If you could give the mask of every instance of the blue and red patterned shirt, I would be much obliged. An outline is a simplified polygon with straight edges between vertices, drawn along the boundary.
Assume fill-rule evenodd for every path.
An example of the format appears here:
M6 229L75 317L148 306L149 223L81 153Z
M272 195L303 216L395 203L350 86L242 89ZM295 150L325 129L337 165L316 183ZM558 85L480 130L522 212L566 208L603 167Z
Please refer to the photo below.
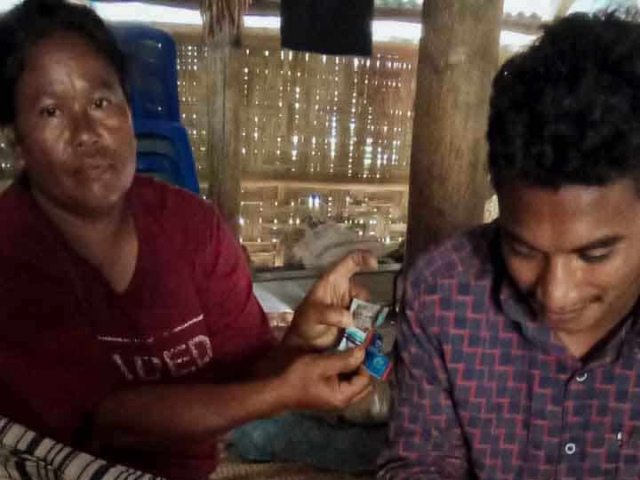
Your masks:
M585 356L579 359L571 355L546 326L537 322L508 275L500 254L498 228L493 223L453 238L422 257L409 274L406 298L406 317L400 324L397 344L396 397L389 430L389 444L380 458L379 480L424 479L532 480L549 479L640 479L640 336L636 308Z

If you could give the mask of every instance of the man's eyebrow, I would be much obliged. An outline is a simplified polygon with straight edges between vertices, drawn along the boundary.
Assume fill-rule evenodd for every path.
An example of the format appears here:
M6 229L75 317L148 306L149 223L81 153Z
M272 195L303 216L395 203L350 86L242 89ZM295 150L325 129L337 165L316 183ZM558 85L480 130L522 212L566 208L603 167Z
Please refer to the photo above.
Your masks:
M624 239L624 235L608 235L596 240L587 243L573 250L576 252L579 252L603 248L608 248L613 246L620 242Z
M585 251L612 247L621 242L625 237L622 235L617 234L613 235L608 235L589 242L573 249L572 252L576 253L585 252ZM528 248L540 252L544 251L525 240L516 233L505 228L503 228L502 233L506 236L507 240L522 244Z
M501 230L502 233L506 238L509 241L521 244L525 246L530 249L534 250L538 252L542 252L542 250L526 241L516 233L503 227Z

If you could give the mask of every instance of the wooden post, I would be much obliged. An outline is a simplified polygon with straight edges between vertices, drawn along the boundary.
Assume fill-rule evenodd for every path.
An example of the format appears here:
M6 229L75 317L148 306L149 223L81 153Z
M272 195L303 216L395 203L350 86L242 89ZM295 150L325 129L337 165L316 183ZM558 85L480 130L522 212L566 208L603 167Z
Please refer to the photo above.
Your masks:
M424 2L423 13L424 34L420 44L410 176L409 218L406 259L405 265L410 265L416 257L430 245L443 239L458 231L482 222L484 205L489 193L486 163L486 133L491 82L498 68L500 26L503 6L502 0L429 0Z
M234 151L229 146L229 110L232 106L228 95L227 80L232 37L229 33L223 32L214 41L208 40L207 45L207 65L206 86L209 124L208 132L207 157L209 172L209 184L208 195L211 200L215 202L232 230L237 233L239 229L240 196L241 192L241 167L239 159L229 159L229 152Z

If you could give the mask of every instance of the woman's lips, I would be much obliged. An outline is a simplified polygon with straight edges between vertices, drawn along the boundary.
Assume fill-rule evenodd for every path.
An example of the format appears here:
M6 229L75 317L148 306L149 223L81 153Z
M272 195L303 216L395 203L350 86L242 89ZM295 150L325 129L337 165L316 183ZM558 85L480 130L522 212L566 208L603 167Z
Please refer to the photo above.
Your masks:
M91 161L93 162L88 162L81 166L78 170L78 174L84 177L91 178L99 178L112 171L113 167L112 163L107 161Z

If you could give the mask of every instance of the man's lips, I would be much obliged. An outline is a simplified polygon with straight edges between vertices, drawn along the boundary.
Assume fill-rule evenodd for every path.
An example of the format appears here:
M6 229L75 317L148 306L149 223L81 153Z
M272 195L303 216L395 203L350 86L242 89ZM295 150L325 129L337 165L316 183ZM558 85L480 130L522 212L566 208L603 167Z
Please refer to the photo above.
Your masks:
M580 315L584 311L584 307L580 307L577 308L558 310L539 309L540 314L544 319L553 323L568 321Z

